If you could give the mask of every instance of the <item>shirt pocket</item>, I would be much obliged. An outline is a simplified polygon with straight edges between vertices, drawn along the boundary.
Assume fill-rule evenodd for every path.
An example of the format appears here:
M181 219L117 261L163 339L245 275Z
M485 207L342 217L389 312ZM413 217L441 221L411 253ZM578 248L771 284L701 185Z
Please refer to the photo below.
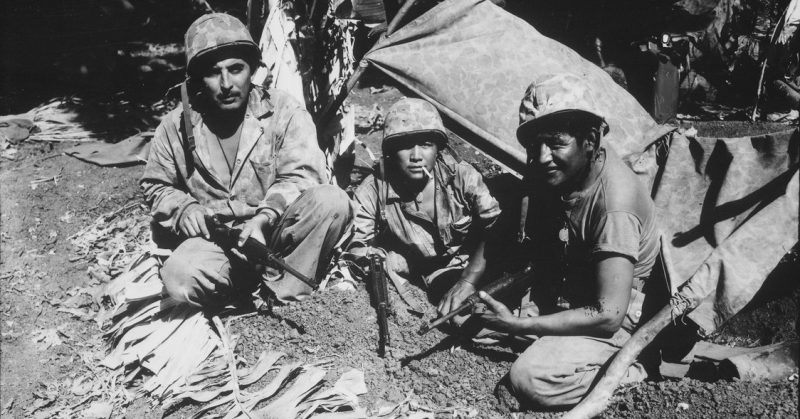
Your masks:
M453 222L450 228L451 238L451 245L459 245L463 244L467 237L470 231L473 221L473 217L470 215L466 215Z
M273 162L270 161L262 162L249 161L253 172L253 183L250 193L247 194L248 198L247 200L249 205L258 205L265 195L270 186L275 182L275 170Z

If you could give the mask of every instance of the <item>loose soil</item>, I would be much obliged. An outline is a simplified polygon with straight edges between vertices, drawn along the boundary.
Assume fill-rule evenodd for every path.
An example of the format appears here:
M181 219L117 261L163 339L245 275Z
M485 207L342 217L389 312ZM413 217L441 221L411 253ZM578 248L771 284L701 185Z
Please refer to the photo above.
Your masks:
M97 325L58 310L58 304L72 295L77 287L89 288L97 281L87 274L92 258L79 258L68 238L102 214L142 200L137 183L144 167L99 168L62 155L68 144L22 143L16 161L0 161L0 333L0 417L28 417L29 407L47 402L49 392L72 405L82 400L70 390L75 379L88 371L87 363L103 353ZM234 319L231 332L241 336L236 350L251 363L263 350L283 350L290 360L309 362L325 358L333 361L328 378L333 380L352 367L363 370L369 391L360 400L372 412L407 400L435 411L437 417L500 417L539 418L558 417L558 412L512 412L492 395L496 384L508 370L521 348L482 346L454 338L435 330L422 337L415 334L421 323L433 317L432 305L424 319L408 313L402 301L392 294L394 313L389 324L392 342L386 358L377 357L377 318L362 283L353 290L328 289L301 303L275 307L271 313ZM694 417L701 418L758 417L797 417L798 379L768 383L679 381L651 381L621 390L615 398L606 417ZM797 337L795 323L798 311L797 252L782 264L783 271L774 282L777 290L764 295L714 337L717 342L743 346L762 345ZM352 96L361 122L377 102L384 110L402 94L391 87L375 95L363 87ZM161 410L140 399L122 413L124 417L161 417ZM488 172L496 170L487 160L477 160L471 147L456 143L457 154ZM358 135L375 154L379 153L378 133L362 127ZM372 164L367 152L360 147L356 159L361 174ZM198 407L184 404L167 417L189 417ZM38 332L54 329L58 339L51 347L46 339L37 341ZM58 175L58 182L43 182L33 188L30 181ZM99 308L88 300L81 304L90 310Z

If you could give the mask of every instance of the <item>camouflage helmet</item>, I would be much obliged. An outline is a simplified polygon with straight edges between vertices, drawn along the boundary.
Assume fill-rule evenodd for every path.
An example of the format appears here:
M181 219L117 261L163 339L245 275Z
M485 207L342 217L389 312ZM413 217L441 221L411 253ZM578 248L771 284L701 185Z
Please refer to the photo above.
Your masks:
M430 103L424 100L415 98L403 98L391 106L384 119L384 124L382 148L384 152L392 148L391 146L401 142L405 139L409 139L416 134L433 134L432 139L441 147L446 144L448 140L441 117L435 107Z
M260 50L245 25L235 17L224 13L210 13L202 16L194 21L189 27L185 35L187 67L187 72L191 70L194 63L207 54L228 47L237 46L244 49L248 55L247 61L251 63L260 59Z
M603 135L607 134L608 126L590 87L582 78L570 73L563 73L559 74L550 74L539 77L528 87L521 102L519 113L519 126L516 133L518 141L524 145L525 139L542 127L542 121L548 121L554 116L572 113L581 113L602 123Z

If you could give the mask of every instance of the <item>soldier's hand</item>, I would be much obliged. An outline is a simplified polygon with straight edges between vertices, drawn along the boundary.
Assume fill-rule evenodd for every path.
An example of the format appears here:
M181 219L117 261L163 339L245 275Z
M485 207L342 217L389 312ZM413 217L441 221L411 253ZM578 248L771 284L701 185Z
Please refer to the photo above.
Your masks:
M390 270L395 273L402 276L408 276L410 273L410 268L407 259L398 253L391 251L386 252L386 257L385 266L387 270Z
M198 204L192 204L186 209L179 222L179 231L188 238L201 236L208 240L210 239L210 233L206 223L206 216L213 216L213 211Z
M487 328L497 331L513 333L517 332L519 324L519 318L515 316L504 304L496 300L486 293L482 291L478 294L482 300L486 305L489 310L479 314L481 319Z
M477 290L472 283L460 279L442 298L437 308L440 316L444 315L459 307L463 302L465 300Z
M262 244L266 244L265 236L265 232L271 228L274 224L274 216L263 212L254 216L243 225L237 244L240 248L245 243L248 238L252 238L261 243Z

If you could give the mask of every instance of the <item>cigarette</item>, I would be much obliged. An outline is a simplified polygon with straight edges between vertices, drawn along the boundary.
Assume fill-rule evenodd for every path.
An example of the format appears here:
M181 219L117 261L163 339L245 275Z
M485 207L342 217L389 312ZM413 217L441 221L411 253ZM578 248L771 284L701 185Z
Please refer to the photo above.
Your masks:
M432 174L423 166L422 169L425 175L429 178L433 178Z

